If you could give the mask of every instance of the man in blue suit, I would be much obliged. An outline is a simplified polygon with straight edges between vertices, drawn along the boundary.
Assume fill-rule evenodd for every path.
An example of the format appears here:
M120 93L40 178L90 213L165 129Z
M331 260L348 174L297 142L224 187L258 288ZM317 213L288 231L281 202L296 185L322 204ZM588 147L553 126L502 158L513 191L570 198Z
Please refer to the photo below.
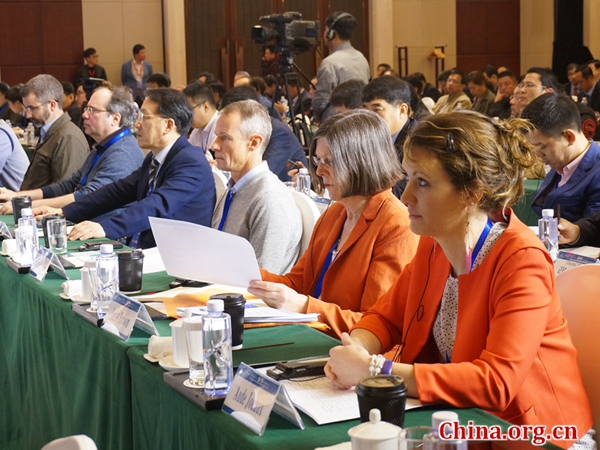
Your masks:
M188 142L186 135L190 127L193 114L184 94L173 89L163 88L148 91L136 124L138 145L143 149L150 150L140 168L126 177L99 189L60 210L54 210L43 207L35 210L36 215L56 212L64 214L67 219L78 223L68 235L70 240L106 237L113 239L131 237L130 245L139 248L149 248L156 245L149 223L148 217L170 218L210 226L215 202L215 184L207 158L198 158L199 150ZM89 220L126 205L128 205L120 214L96 221Z
M127 61L122 65L121 74L121 79L122 85L129 87L131 89L134 100L140 105L143 101L145 92L148 84L148 79L152 74L152 65L146 61L146 51L144 46L140 44L136 44L133 48L133 59Z
M530 121L536 130L528 134L528 140L533 144L540 159L551 168L537 192L532 203L532 209L540 216L542 209L553 208L557 214L560 207L560 216L572 222L588 216L600 209L600 147L593 141L587 139L582 131L579 110L570 97L560 94L546 93L533 100L522 112L521 117Z

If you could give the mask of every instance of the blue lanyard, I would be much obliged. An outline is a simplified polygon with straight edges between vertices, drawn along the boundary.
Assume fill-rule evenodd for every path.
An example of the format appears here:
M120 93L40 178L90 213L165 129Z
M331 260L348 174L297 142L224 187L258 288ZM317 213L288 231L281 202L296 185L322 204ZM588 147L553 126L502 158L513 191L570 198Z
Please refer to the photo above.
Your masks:
M94 159L88 171L85 175L81 180L78 185L75 189L75 193L82 189L86 182L89 175L96 164L104 152L112 145L120 139L124 137L130 133L130 129L127 128L121 132L110 140L107 144L101 151L97 151L97 154Z
M470 272L471 271L477 257L482 248L485 241L493 225L490 219L488 218L485 226L481 234L471 255L470 264L466 271Z
M221 220L218 229L220 232L223 229L228 213L231 204L232 198L235 193L235 192L232 188L228 190L224 206Z
M319 278L317 282L313 293L313 297L318 298L320 297L322 291L322 287L324 276L331 264L334 250L338 245L341 239L343 231L343 225L338 237L329 251L324 262Z

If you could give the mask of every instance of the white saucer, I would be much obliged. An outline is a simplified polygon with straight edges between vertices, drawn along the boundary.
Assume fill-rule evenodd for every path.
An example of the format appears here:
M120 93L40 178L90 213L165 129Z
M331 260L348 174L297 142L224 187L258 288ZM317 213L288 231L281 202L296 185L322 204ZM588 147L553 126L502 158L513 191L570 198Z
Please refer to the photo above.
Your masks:
M164 369L168 371L175 371L189 369L189 366L184 366L176 365L173 359L173 355L169 355L164 357L159 360L159 365Z
M142 356L148 361L154 363L158 363L159 361L159 359L153 357L148 353L147 353Z

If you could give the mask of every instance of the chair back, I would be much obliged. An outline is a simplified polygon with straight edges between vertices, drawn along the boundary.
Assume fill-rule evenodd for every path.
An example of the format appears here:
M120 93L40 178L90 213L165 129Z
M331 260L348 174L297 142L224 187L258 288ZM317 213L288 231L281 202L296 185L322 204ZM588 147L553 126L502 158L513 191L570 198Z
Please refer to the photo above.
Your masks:
M600 317L600 265L592 264L586 264L567 270L556 277L556 287L561 303L564 315L568 322L570 332L574 345L578 352L578 361L585 388L589 398L596 428L600 425L600 384L598 380L600 376L600 353L597 346L600 341L600 328L598 324Z
M213 170L212 172L215 183L216 193L216 197L214 197L218 200L224 193L227 189L227 184L228 180L227 179L220 170Z
M314 227L320 215L320 213L316 205L312 199L305 194L297 191L292 191L292 196L301 213L303 230L301 241L301 248L300 255L302 255L308 246Z
M56 439L45 445L41 450L97 450L97 447L94 441L89 437L85 435L75 435L62 438Z

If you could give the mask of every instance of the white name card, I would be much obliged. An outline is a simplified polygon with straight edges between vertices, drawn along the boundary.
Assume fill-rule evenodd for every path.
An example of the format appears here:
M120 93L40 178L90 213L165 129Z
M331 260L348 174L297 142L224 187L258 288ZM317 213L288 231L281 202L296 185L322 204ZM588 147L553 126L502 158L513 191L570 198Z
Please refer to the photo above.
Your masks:
M8 239L12 239L14 238L9 229L6 223L0 221L0 235L4 238Z
M130 337L135 325L152 335L160 336L148 312L142 303L134 299L128 297L120 293L116 293L108 308L102 327L103 328L127 341Z
M222 410L262 437L265 430L272 410L304 430L304 425L302 419L292 403L284 387L277 381L258 372L245 364L241 363L235 376L231 387L223 405Z
M43 282L50 266L55 272L62 277L68 280L69 278L57 255L50 250L42 246L36 246L35 252L32 264L30 268L29 274L33 276L41 282Z
M598 263L598 259L573 253L564 251L559 251L557 259L555 262L555 275L559 275L565 271L584 264L594 264Z

